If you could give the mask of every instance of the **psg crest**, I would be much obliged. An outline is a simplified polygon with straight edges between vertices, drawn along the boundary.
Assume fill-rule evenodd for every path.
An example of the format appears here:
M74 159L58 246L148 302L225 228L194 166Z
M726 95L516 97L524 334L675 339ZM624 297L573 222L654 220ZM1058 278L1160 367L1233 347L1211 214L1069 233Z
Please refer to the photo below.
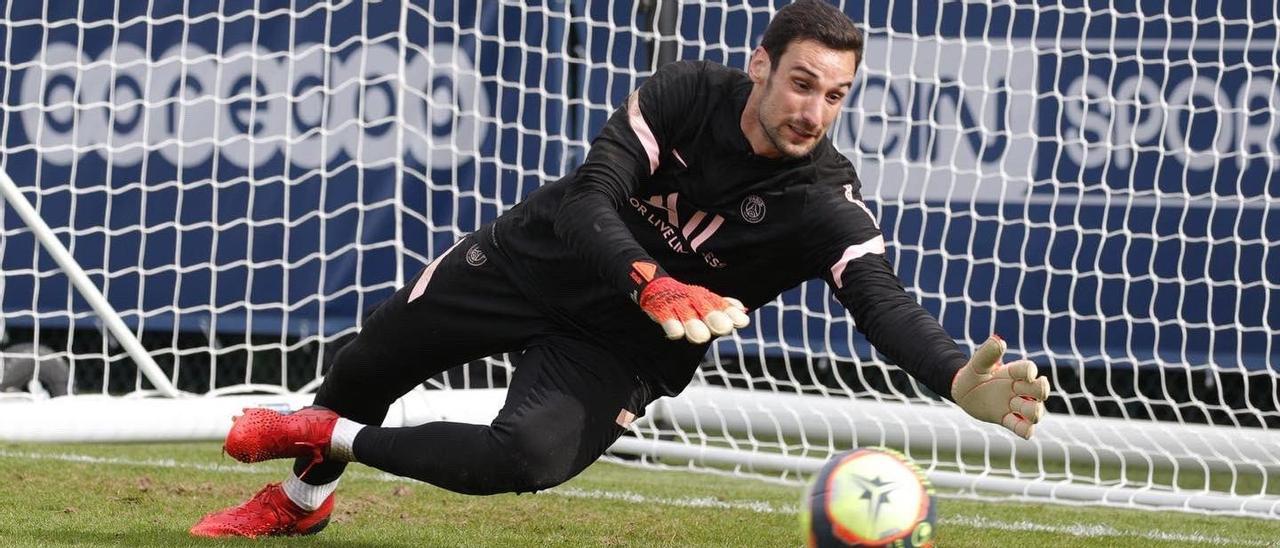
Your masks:
M487 261L487 257L477 243L468 249L465 258L467 263L472 266L477 267L482 265Z
M740 213L743 219L752 224L759 223L765 218L766 210L764 200L755 194L746 196L740 206Z

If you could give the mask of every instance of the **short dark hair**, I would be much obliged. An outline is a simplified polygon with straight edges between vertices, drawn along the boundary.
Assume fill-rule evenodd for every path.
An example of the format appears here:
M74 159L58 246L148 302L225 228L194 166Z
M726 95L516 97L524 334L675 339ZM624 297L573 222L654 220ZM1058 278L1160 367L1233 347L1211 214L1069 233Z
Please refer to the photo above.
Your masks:
M850 18L836 7L821 0L799 0L778 11L765 30L760 44L769 56L772 65L776 67L789 45L800 40L814 40L829 48L839 51L853 51L857 56L857 66L861 64L864 46L864 37Z

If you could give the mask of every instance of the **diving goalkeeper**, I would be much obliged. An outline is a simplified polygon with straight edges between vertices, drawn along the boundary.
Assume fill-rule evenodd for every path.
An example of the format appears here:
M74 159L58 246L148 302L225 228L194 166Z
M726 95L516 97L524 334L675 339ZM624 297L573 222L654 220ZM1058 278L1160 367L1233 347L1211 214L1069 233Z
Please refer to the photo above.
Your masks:
M826 134L850 91L863 53L863 36L842 12L817 0L801 0L778 11L744 72L707 62L676 62L663 67L627 98L596 137L582 167L546 186L491 223L456 243L372 313L355 339L339 351L312 406L291 414L253 408L235 421L223 447L240 462L296 457L293 473L280 484L270 484L241 505L207 515L190 530L198 536L260 536L316 533L328 523L339 476L351 461L462 493L533 492L563 483L593 463L657 397L675 395L689 383L712 339L748 325L748 313L812 277L823 278L875 348L934 392L949 398L971 415L1029 439L1042 415L1050 386L1029 361L1001 364L1004 344L994 335L971 358L905 290L886 259L884 237L861 197L861 184L851 163L836 151ZM390 404L424 380L457 365L508 352L516 364L504 406L489 426L439 421L405 428L380 428Z

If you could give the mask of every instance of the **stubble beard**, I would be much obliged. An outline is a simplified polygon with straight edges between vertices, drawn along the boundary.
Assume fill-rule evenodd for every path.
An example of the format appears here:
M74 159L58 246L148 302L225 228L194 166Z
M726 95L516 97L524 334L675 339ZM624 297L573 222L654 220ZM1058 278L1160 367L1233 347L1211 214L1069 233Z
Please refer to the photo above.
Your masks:
M777 151L787 158L799 158L808 154L817 144L816 139L810 146L792 145L784 140L781 134L782 125L786 122L776 125L771 125L764 119L764 112L769 108L767 102L760 107L757 112L758 122L764 130L766 137ZM765 95L771 98L772 73L766 83Z
M783 124L773 126L767 125L761 113L759 120L765 131L766 136L769 140L775 149L779 151L783 156L790 158L800 158L810 153L817 144L816 140L807 145L795 145L788 142L781 136L781 129Z

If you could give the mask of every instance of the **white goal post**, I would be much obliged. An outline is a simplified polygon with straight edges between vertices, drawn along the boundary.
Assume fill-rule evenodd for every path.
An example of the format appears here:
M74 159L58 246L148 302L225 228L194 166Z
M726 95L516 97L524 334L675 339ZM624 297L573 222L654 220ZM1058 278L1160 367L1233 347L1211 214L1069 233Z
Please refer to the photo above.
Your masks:
M1280 90L1279 15L1249 6L1190 4L1163 13L995 2L846 2L840 5L867 32L866 52L854 92L830 136L859 170L867 200L890 241L890 257L905 284L967 351L996 331L1051 378L1050 414L1030 442L970 419L917 384L872 349L821 283L807 283L754 313L752 326L716 343L685 394L656 402L611 451L612 458L643 464L802 482L832 454L857 446L895 446L924 467L944 491L979 496L1280 518ZM765 0L731 3L577 0L531 3L438 0L217 3L71 2L46 5L8 0L0 15L0 299L0 441L217 440L243 405L305 406L338 347L357 331L362 316L451 243L576 166L612 109L663 62L701 58L741 68L777 6ZM498 356L441 374L396 404L388 425L443 419L486 422L499 408L511 365Z

